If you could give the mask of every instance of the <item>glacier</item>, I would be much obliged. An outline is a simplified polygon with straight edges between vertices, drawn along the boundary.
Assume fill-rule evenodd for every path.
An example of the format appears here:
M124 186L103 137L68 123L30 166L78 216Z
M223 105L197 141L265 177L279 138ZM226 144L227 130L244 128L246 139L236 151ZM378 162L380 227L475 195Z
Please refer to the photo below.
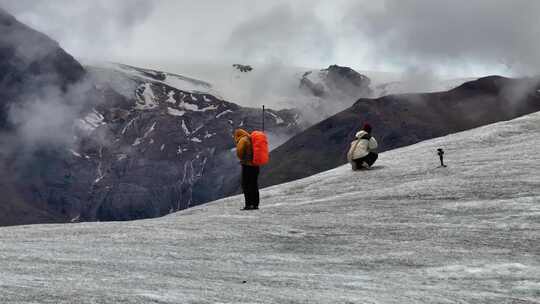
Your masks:
M261 190L261 209L257 211L239 211L244 202L242 196L234 196L155 219L126 222L104 222L21 226L0 228L0 303L540 303L540 111L520 118L454 134L383 153L371 170L353 172L347 165L300 180ZM447 168L438 168L437 148L444 148Z

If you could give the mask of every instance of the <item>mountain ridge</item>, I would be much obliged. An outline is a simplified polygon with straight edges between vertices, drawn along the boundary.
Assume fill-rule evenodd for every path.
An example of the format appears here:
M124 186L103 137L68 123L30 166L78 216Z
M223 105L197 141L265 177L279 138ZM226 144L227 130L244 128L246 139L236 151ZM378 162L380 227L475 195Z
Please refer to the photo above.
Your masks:
M390 95L375 99L360 99L351 107L319 123L296 135L271 153L271 163L261 174L261 184L265 186L274 185L304 177L336 167L346 162L346 152L355 134L366 121L373 126L373 132L380 144L380 152L415 143L420 141L461 131L502 120L506 120L540 110L540 81L536 78L510 79L498 76L490 76L466 83L450 91L433 93Z
M231 149L235 146L231 136L233 129L242 126L252 129L261 127L262 114L261 109L242 107L215 96L208 83L180 75L124 65L111 65L99 68L89 67L85 68L51 39L19 22L10 15L0 15L0 53L0 94L2 105L0 112L2 131L0 138L0 184L5 193L1 200L0 225L25 224L43 222L61 222L115 220L126 220L160 216L223 196L239 178L239 169ZM266 108L266 125L274 131L269 135L278 141L298 132L298 114L293 110L275 110Z

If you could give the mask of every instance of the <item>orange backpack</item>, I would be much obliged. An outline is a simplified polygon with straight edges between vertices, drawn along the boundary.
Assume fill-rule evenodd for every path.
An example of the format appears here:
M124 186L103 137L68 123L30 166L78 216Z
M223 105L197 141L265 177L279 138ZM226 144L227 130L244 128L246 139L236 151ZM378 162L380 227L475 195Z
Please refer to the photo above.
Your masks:
M253 152L253 162L252 160L253 165L258 166L264 165L268 163L269 159L269 155L268 142L266 134L261 131L253 131L251 134L251 140Z

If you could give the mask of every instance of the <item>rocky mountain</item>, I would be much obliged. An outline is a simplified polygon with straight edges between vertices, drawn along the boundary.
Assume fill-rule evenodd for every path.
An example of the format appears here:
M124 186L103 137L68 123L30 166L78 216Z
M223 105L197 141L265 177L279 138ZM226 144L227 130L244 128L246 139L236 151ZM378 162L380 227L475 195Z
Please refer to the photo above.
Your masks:
M319 70L311 70L306 72L300 77L298 96L295 101L299 105L304 117L309 121L311 125L331 116L340 111L349 107L359 98L366 98L371 96L373 92L370 86L372 82L367 76L363 75L348 67L344 67L336 65L332 65L327 68Z
M153 217L179 210L222 197L238 185L239 169L234 151L233 130L240 127L252 130L261 128L262 110L242 107L213 96L212 86L207 83L179 75L122 65L111 65L107 67L88 67L90 74L100 89L109 84L114 88L124 88L122 102L107 102L95 108L79 121L79 131L88 133L90 138L105 138L105 143L91 141L76 151L72 151L72 158L88 164L94 172L92 179L85 182L93 189L88 197L89 205L81 215L84 220L111 220ZM297 122L300 116L293 110L274 111L270 109L265 112L265 123L271 141L290 137L300 131Z
M278 184L318 173L338 166L346 162L346 152L354 135L364 122L368 122L374 127L374 135L380 142L380 151L384 151L495 122L509 119L540 110L540 92L539 79L510 79L496 76L492 76L469 82L449 91L435 93L391 95L376 99L360 99L351 107L315 125L295 136L271 153L271 162L262 173L261 184L266 186Z
M0 186L3 195L0 201L0 225L23 224L45 222L124 220L159 216L218 198L236 186L240 170L233 152L232 130L240 126L250 130L261 128L261 109L243 107L221 99L208 83L180 75L116 64L83 67L48 37L27 27L2 10L0 17L0 91L2 127L0 138ZM267 108L265 119L271 142L279 142L299 132L299 114L292 110L275 111Z
M352 98L355 100L361 97L368 97L373 93L370 87L371 81L367 76L363 75L348 67L344 67L336 65L332 65L327 68L319 71L309 71L304 74L300 81L300 88L305 90L318 97L329 98Z
M378 98L386 95L419 92L437 92L450 90L468 81L478 79L473 78L445 79L429 73L422 73L413 71L400 74L356 69L335 65L320 69L305 67L274 65L250 65L243 63L238 65L252 68L244 73L232 65L206 64L173 64L164 68L168 70L176 71L194 76L209 83L219 96L243 106L264 105L271 108L295 108L301 111L303 127L308 127L352 106L360 98Z
M52 95L58 97L66 94L68 88L83 80L85 73L84 68L60 47L57 43L46 36L20 23L12 16L0 8L0 188L2 195L0 199L0 224L10 224L44 222L54 221L59 215L42 205L43 201L33 203L29 200L27 194L36 193L39 181L35 185L31 181L35 175L26 172L32 168L39 172L40 166L36 159L41 157L47 163L44 150L31 156L22 147L22 136L16 132L17 122L10 119L14 107L25 102L42 99Z

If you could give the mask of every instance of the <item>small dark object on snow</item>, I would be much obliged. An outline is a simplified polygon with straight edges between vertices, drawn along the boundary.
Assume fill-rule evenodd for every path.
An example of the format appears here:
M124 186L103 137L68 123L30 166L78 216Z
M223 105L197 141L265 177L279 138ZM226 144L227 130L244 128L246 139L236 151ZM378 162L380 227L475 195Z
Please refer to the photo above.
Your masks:
M242 72L249 72L253 70L253 67L249 65L235 64L233 64L233 67L237 69Z
M441 164L441 167L446 167L446 166L443 161L443 158L444 152L442 148L438 148L437 151L438 151L437 153L439 156Z

